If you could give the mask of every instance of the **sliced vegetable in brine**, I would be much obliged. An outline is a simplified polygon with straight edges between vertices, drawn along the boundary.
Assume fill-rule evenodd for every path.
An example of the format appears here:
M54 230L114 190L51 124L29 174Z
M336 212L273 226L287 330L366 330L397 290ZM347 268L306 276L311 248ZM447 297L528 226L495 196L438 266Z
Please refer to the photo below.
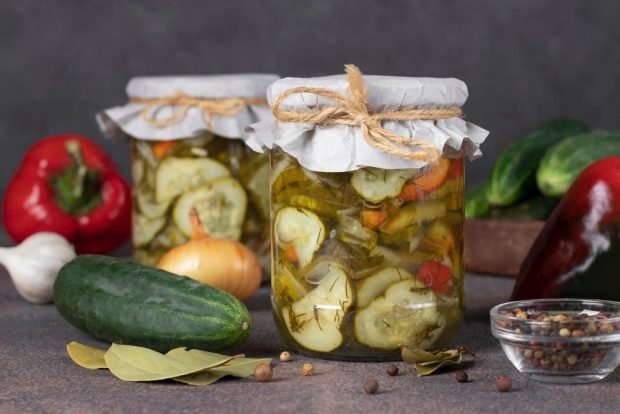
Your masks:
M327 273L322 277L322 281L302 299L281 309L286 326L291 336L303 347L310 350L322 352L329 352L340 346L343 341L343 336L341 329L345 313L352 304L354 299L352 287L343 268L336 264L332 266L324 266L323 268Z
M321 220L317 215L306 209L300 208L286 207L279 210L276 214L274 221L274 234L278 247L285 249L291 249L297 260L299 266L302 267L310 263L314 254L321 246L326 236L326 231L325 226Z
M247 207L247 196L242 186L234 178L224 177L209 182L194 190L187 192L180 197L174 207L173 218L180 230L187 236L191 236L193 232L189 217L189 213L192 208L197 209L205 231L210 237L219 238L230 238L236 240L240 238L244 219Z
M388 170L368 167L358 170L353 173L351 179L351 183L353 187L361 197L368 201L376 203L380 202L389 197L394 197L398 196L407 180L411 179L415 174L414 170Z
M391 350L396 349L403 344L413 344L421 348L429 348L438 340L445 326L445 318L439 310L439 300L432 290L420 282L414 279L394 283L386 291L384 295L374 300L366 307L358 311L355 317L355 337L361 343L374 348Z
M229 171L225 166L218 162L207 158L181 158L169 157L162 161L157 168L156 179L155 200L160 203L170 200L186 191L197 187L209 181L222 177L226 177L230 175Z
M357 291L357 305L360 307L366 307L377 297L381 295L385 292L386 288L395 283L407 279L411 279L412 275L408 272L406 270L394 267L388 267L390 268L385 268L365 278L359 283Z

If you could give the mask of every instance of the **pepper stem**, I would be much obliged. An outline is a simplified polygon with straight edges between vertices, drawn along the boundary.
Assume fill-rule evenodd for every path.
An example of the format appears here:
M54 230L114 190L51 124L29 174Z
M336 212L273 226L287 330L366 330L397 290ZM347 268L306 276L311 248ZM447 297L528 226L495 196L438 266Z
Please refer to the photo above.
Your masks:
M189 215L190 223L193 231L191 239L194 240L201 239L210 237L205 231L199 216L199 214L196 208L192 207L190 210Z
M80 198L84 191L84 183L88 170L83 158L79 141L70 140L66 142L65 146L66 150L72 161L76 169L76 173L71 186L71 194L76 198Z
M69 157L70 162L65 169L50 177L50 184L54 191L56 204L65 212L71 215L78 215L87 213L91 211L102 202L101 187L102 186L100 172L87 166L84 159L80 142L77 140L70 140L65 142L64 147Z

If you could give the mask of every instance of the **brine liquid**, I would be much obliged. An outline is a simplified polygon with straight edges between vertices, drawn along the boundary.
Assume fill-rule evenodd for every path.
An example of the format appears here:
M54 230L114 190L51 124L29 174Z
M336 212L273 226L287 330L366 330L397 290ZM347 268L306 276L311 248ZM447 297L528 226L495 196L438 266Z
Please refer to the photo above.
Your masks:
M437 166L416 170L380 170L371 168L346 173L320 173L303 169L293 157L276 150L271 154L272 295L273 314L278 328L289 347L303 353L328 358L355 360L395 359L402 344L414 348L433 349L445 346L458 331L463 313L463 160L443 160Z

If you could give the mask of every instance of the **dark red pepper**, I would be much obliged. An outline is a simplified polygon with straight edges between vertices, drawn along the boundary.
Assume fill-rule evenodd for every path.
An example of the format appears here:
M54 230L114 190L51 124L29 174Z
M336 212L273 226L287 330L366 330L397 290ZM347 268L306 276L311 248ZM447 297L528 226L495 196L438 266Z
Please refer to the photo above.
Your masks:
M592 164L578 176L550 217L542 231L534 243L522 265L518 279L512 294L514 300L534 298L561 297L594 298L620 300L620 157L609 157Z
M129 237L131 229L131 190L103 149L87 138L72 134L64 134L45 138L28 149L16 174L6 190L3 207L3 217L6 230L17 243L32 234L43 231L57 232L75 245L77 253L106 253L119 246Z

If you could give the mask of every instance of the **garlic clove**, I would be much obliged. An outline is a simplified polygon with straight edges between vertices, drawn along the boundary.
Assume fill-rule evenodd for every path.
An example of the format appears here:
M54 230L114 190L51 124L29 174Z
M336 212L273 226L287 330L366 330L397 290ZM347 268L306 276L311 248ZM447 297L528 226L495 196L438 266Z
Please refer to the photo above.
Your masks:
M53 298L53 286L59 271L63 265L73 259L76 255L74 247L65 239L56 233L42 232L31 235L19 245L12 248L0 248L0 262L7 270L19 294L29 302L40 304L52 302Z

